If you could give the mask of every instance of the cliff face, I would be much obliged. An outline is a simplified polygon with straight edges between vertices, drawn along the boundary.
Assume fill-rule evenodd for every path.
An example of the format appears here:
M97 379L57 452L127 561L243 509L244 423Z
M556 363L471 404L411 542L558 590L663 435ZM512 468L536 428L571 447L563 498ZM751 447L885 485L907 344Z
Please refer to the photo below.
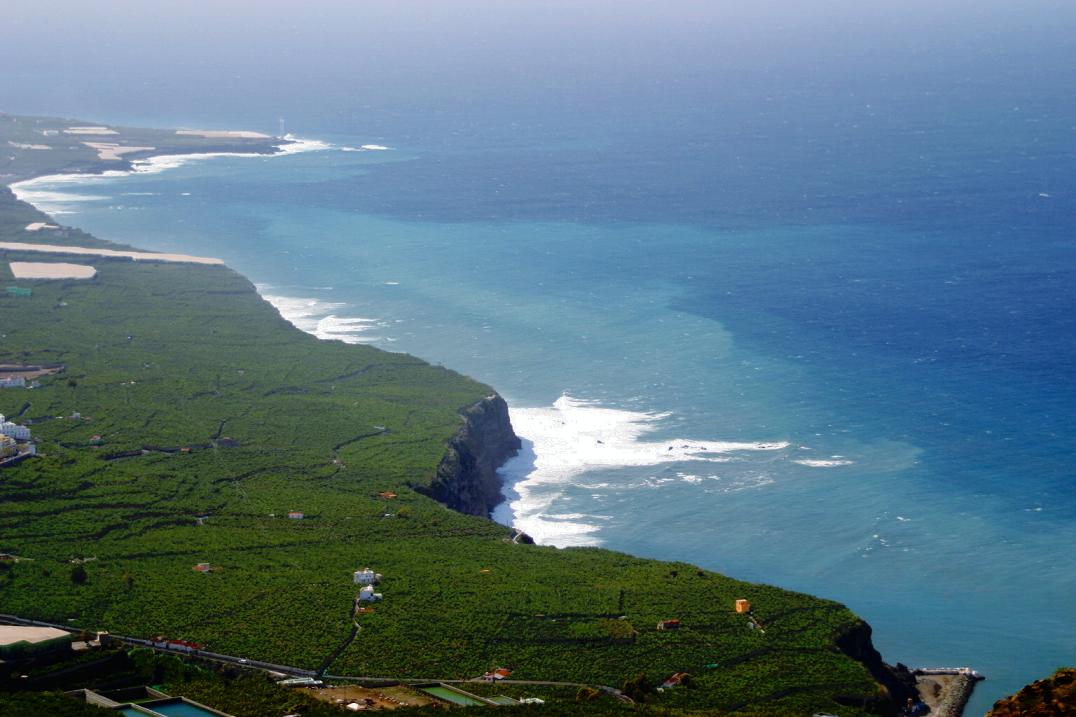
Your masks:
M844 654L864 664L877 682L883 686L888 693L889 698L874 706L874 710L881 714L892 714L899 706L903 706L909 698L917 699L918 695L915 685L915 677L902 665L894 667L884 662L872 642L872 627L860 619L836 638L836 645Z
M488 517L492 509L503 499L500 480L495 471L519 450L521 442L512 429L506 402L498 395L494 394L462 410L463 423L451 440L448 448L438 467L433 483L420 491L462 513Z

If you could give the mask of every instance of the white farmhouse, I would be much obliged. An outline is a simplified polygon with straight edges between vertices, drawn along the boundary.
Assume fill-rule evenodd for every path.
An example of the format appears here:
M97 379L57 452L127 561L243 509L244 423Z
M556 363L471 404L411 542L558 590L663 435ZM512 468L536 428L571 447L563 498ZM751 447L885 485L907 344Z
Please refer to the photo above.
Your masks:
M360 602L373 602L382 600L384 596L380 593L375 593L372 585L367 585L360 590L357 600Z
M380 580L382 576L376 573L369 567L353 572L353 580L355 584L366 585L374 585Z
M16 440L25 441L30 440L31 434L30 429L24 426L21 426L6 420L4 416L0 413L0 435L6 435Z

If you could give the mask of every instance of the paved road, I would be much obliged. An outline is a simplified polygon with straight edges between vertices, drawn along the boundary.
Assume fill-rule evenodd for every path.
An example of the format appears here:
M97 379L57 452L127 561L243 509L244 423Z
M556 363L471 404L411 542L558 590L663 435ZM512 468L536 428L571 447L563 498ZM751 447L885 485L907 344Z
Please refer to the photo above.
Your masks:
M135 646L147 647L163 653L186 655L214 661L222 664L253 668L301 677L320 677L316 671L201 650L196 650L138 638L109 634L111 640ZM465 679L432 677L416 678L330 675L324 673L321 678L328 680L340 680L410 684L429 683L465 684L487 682L479 678ZM573 682L536 680L506 680L497 681L502 684L573 687L594 687L626 703L632 703L631 699L614 687ZM26 619L0 613L0 623L4 623L58 628L73 633L81 633L81 629L66 625Z

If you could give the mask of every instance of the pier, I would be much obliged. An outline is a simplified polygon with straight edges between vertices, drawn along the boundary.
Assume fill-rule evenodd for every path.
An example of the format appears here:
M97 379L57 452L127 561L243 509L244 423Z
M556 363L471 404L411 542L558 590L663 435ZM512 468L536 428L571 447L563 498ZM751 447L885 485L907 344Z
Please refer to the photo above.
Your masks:
M930 706L932 717L961 717L977 681L985 679L980 673L968 667L931 667L911 669L911 673L916 677L916 682L922 701Z

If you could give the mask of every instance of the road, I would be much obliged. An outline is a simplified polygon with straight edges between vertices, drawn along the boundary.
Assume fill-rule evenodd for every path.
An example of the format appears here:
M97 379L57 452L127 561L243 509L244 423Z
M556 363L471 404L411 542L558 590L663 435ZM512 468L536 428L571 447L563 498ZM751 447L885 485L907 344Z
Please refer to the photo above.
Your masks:
M315 671L287 665L283 665L202 650L196 650L138 638L109 634L110 640L134 646L147 647L162 653L184 655L212 661L222 664L256 669L299 677L319 677L326 680L338 680L408 684L435 683L458 684L487 682L479 678L464 679L434 677L412 678L366 676L320 675ZM506 680L498 680L499 684L568 687L576 688L591 687L606 693L625 703L632 703L631 699L617 689L610 686L574 682L543 680ZM0 614L0 623L57 628L78 635L85 630L67 625L25 619L14 615Z

